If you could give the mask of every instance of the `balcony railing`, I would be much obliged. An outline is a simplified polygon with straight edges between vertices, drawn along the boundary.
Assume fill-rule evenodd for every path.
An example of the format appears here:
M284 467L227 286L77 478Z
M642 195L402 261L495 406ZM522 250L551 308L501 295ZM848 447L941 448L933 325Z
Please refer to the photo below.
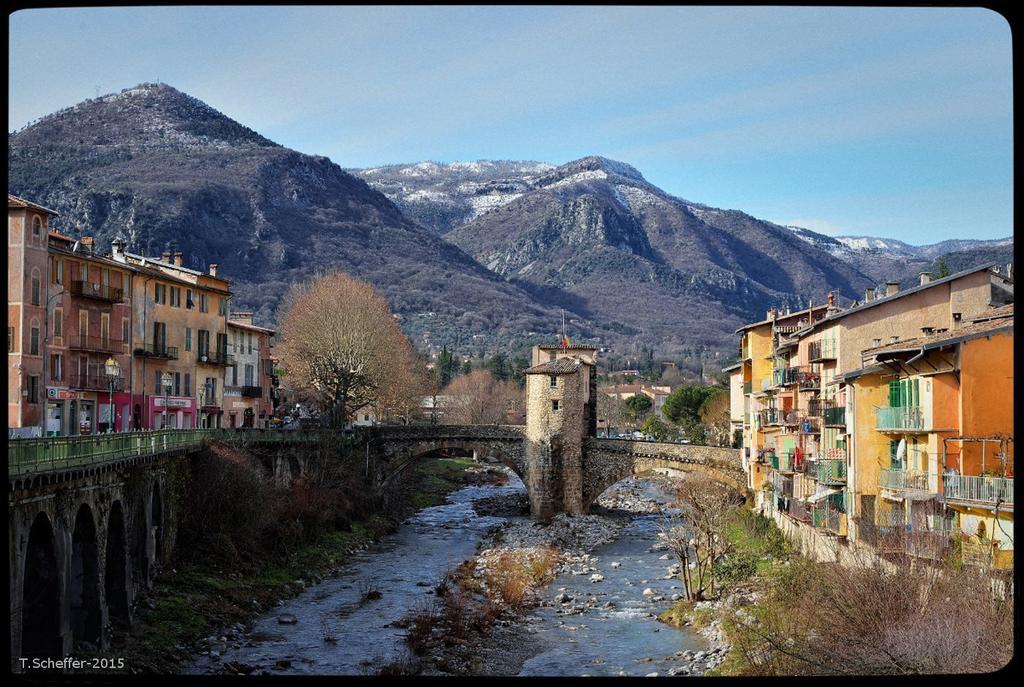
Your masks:
M784 473L792 473L795 469L793 453L788 452L784 453L772 453L772 465L774 469Z
M847 515L843 510L829 499L824 500L811 506L811 522L812 526L823 529L836 535L843 536L847 536Z
M801 417L797 411L792 410L784 413L782 420L782 424L789 426L798 426L801 421Z
M827 406L823 408L823 413L822 417L825 426L830 427L845 427L845 406L835 406L831 407Z
M178 348L173 346L169 346L157 343L151 344L144 344L135 348L134 353L139 356L173 359L178 359Z
M758 416L761 426L768 426L781 425L783 421L782 412L775 408L769 408L759 411Z
M233 355L228 354L224 351L199 351L197 354L197 362L201 364L229 367L235 365L235 359Z
M118 339L84 336L69 336L68 347L73 350L82 350L118 354L123 354L127 353L127 346L126 342Z
M805 473L816 480L821 484L828 485L838 485L845 484L847 480L847 463L845 460L825 458L818 458L805 460Z
M216 393L206 390L200 390L199 397L200 405L206 407L219 407L220 401Z
M898 431L902 430L921 431L926 430L922 408L915 406L907 406L903 407L884 407L875 409L876 417L876 429L880 431Z
M241 396L245 397L260 398L262 395L262 386L240 386L241 392Z
M95 372L94 373L78 374L73 374L68 376L68 387L75 389L109 391L111 387L111 379L113 379L113 391L124 391L124 376L110 377L103 373Z
M801 390L806 390L819 389L821 385L819 374L810 370L800 369L797 373L796 383Z
M969 476L944 474L943 479L943 494L946 500L966 501L993 505L997 502L1013 506L1013 478L1007 478L983 476Z
M912 472L896 469L882 469L880 472L879 485L884 488L900 491L922 491L927 492L930 490L928 473Z
M814 362L828 360L835 360L837 357L837 348L835 340L831 339L825 339L809 343L808 349L808 360Z
M123 302L124 298L124 290L121 288L116 288L104 285L81 280L73 280L70 285L70 291L71 295L95 299L115 303Z

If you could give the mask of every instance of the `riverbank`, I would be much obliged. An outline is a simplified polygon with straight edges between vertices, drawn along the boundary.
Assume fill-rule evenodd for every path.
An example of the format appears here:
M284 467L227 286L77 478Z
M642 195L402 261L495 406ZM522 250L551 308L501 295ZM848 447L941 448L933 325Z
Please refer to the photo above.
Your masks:
M404 505L386 516L377 514L350 523L348 530L330 529L313 542L298 548L279 561L260 560L230 564L220 561L194 562L178 566L173 564L159 575L152 590L137 604L130 633L116 635L109 653L125 657L128 673L175 673L196 653L218 656L243 636L252 620L308 587L336 575L353 554L366 548L372 542L393 531L410 514L426 506L443 503L448 494L467 485L493 483L507 478L499 471L482 467L468 459L436 459L422 462L403 488L400 500Z

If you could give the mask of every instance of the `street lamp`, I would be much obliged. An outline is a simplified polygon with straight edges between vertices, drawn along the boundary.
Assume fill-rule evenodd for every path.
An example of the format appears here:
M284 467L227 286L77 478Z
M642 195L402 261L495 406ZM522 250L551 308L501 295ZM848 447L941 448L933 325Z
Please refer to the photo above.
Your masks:
M115 430L115 421L113 395L114 379L120 376L120 366L117 360L112 356L105 362L105 369L109 382L109 410L110 408L108 431L112 434Z
M164 407L164 412L163 429L167 430L167 419L168 397L173 380L171 373L165 371L161 376L161 380L164 391L165 402Z

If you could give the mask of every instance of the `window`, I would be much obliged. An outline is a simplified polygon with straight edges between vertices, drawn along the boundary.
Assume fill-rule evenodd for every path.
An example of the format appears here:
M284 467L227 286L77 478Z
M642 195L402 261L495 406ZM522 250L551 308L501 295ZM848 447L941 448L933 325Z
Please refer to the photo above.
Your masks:
M39 355L39 327L32 327L30 333L30 355Z
M164 394L165 390L162 386L162 375L160 370L155 370L154 373L155 383L155 387L158 394Z
M130 340L129 324L129 320L127 317L122 319L122 341L126 343Z
M254 366L250 364L246 364L244 369L245 377L245 386L255 386L254 377Z
M33 237L37 239L41 237L42 222L39 216L33 216L32 223L32 233Z
M166 323L156 321L158 322L154 322L154 350L163 353L165 353L167 349L167 332Z
M208 295L204 293L200 293L200 311L204 313L208 312Z
M173 307L180 307L181 303L181 291L180 287L170 287L170 305Z
M166 304L167 300L167 285L159 283L155 285L155 290L154 295L155 303L160 304Z
M110 276L109 269L102 268L101 273L101 284L105 287L110 287Z
M187 309L195 308L191 289L186 289L186 302L185 304Z
M252 339L252 333L248 333L248 354L252 354L253 350Z
M220 298L219 301L218 311L221 316L227 315L227 300L224 298Z
M60 382L63 378L63 374L62 355L58 354L54 354L50 356L50 378L55 381Z
M174 372L174 395L179 396L181 395L181 372Z
M54 337L62 337L62 333L63 313L62 308L55 308L53 316L53 331Z
M550 387L555 388L553 387L557 387L557 376L553 375L551 376L550 377Z
M232 386L238 386L238 368L237 364L232 366Z
M29 376L28 395L28 402L34 404L39 402L39 395L38 391L39 387L39 377L35 375Z
M41 285L40 280L37 276L33 276L31 280L31 301L32 305L39 306L41 303L41 294L40 296Z
M209 356L209 333L207 330L199 329L197 338L198 352L199 356Z
M15 347L15 328L9 325L8 330L8 353L16 352Z
M555 399L556 400L552 400L552 411L559 411L559 400Z
M192 351L192 332L191 328L186 328L185 330L184 351Z
M190 373L185 372L184 375L184 396L191 396L191 377Z

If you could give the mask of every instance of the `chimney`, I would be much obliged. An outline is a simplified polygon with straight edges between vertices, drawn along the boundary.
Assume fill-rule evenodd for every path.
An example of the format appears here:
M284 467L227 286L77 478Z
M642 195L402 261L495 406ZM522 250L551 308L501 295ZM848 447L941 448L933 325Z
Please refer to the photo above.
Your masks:
M212 262L209 266L209 272L210 276L216 277L217 275L218 268L218 264Z
M179 251L173 253L173 264L177 266L182 266L182 258L183 254Z
M116 262L126 263L125 248L126 243L122 237L117 237L111 242L112 250L112 257Z
M886 281L886 296L891 296L896 294L899 290L899 282L893 281Z
M90 236L83 236L80 240L81 248L87 253L92 253L94 246L94 238Z
M875 293L875 289L872 287L865 289L864 303L874 300Z
M171 259L171 252L169 251L163 251L161 255L161 261L165 263L170 263Z
M925 285L931 282L931 276L929 272L923 271L919 273L920 281L920 285Z
M238 322L243 324L254 325L253 318L254 313L251 311L240 311L238 312L234 312L230 314L229 320L233 322Z

